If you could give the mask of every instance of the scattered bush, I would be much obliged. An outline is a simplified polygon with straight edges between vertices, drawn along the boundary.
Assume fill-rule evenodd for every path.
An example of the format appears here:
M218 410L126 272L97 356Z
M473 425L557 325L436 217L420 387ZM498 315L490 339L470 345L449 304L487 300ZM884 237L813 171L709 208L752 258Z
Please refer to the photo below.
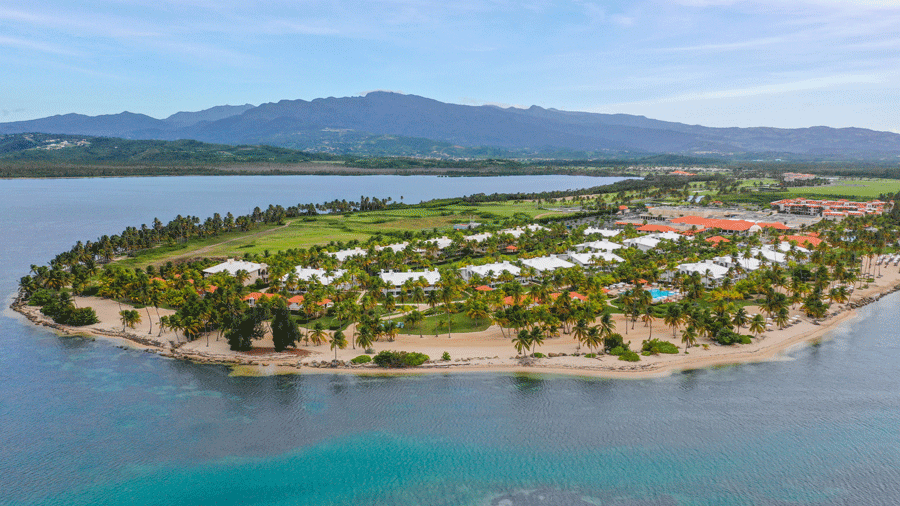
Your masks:
M374 349L372 348L368 348L363 351L367 354L370 355L371 355L375 353Z
M751 338L747 335L742 335L727 329L723 328L712 337L712 340L722 345L741 344L751 344Z
M533 355L534 358L545 358L546 356L545 354L538 352L533 353Z
M46 289L41 289L33 293L29 301L29 305L42 307L59 299L56 293L50 290Z
M593 358L597 357L597 354L593 353L590 353L583 355L587 358Z
M645 351L649 354L658 354L662 353L669 354L677 354L678 350L677 346L669 342L656 339L652 339L643 341L642 348L642 355Z
M445 351L442 355L441 360L446 361L450 361L451 359L450 353Z
M415 367L420 365L429 360L428 356L421 353L400 351L390 351L386 350L377 354L373 360L378 366L388 368L396 368Z
M632 351L626 351L619 356L619 360L631 362L636 362L640 360L638 354Z
M361 355L349 360L353 364L358 364L356 365L368 363L372 361L371 357L367 355Z
M608 351L609 354L616 356L621 356L624 352L625 354L625 349L621 346L616 346Z
M91 307L76 308L69 298L67 294L59 295L54 292L47 290L42 290L34 294L38 297L38 301L42 302L41 313L51 318L54 322L65 325L78 326L82 326L94 324L99 322L95 312Z

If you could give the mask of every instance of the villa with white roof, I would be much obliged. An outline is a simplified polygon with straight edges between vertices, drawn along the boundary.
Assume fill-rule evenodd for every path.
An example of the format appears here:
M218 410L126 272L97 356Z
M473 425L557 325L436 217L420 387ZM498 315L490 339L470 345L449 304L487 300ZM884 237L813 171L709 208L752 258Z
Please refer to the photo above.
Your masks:
M578 251L582 251L586 249L611 252L622 248L625 246L606 240L601 240L599 241L594 241L578 244L573 247Z
M268 266L264 263L258 263L240 260L228 259L227 261L203 270L203 276L208 277L214 274L225 272L234 277L239 271L244 271L249 274L248 278L242 283L246 286L255 283L257 279L261 279L266 283L268 280Z
M511 235L517 239L527 231L533 231L531 232L542 231L546 231L550 229L537 224L533 224L523 227L519 227L512 229L508 229L502 230L498 233Z
M661 241L655 238L647 236L638 237L624 240L623 243L626 247L633 247L638 249L644 252L648 251L657 247Z
M520 283L527 279L521 276L521 268L507 261L482 265L472 265L464 267L460 269L460 274L463 280L467 282L475 275L486 280L491 280L487 284L493 288L500 283L497 278L504 272L508 272Z
M584 253L569 252L564 255L566 259L584 268L596 268L600 263L615 264L624 261L624 259L615 254L608 251L597 251Z
M676 269L662 274L660 278L670 282L675 277L675 273L679 272L686 275L699 274L704 285L709 288L720 285L727 276L728 278L729 268L716 264L709 260L695 263L686 263L678 265Z
M301 266L296 266L294 272L295 278L299 281L309 282L315 279L324 286L331 285L337 279L343 276L348 271L341 269L330 271L319 268L308 268ZM343 283L335 287L339 289L345 290L350 288L350 283ZM290 275L289 274L282 277L282 282L286 283Z
M553 271L562 268L570 268L575 267L575 264L553 255L549 256L532 258L528 259L522 259L521 263L526 266L531 268L540 273Z
M601 229L592 227L588 227L583 231L584 236L587 236L595 234L599 234L606 238L611 238L618 235L623 231L619 230Z
M398 295L404 284L409 280L415 282L422 278L426 281L423 289L427 292L432 291L436 288L435 286L440 280L440 273L436 270L431 271L426 270L424 271L398 272L392 271L381 271L378 276L386 283L387 287L383 289L383 293L394 295Z
M336 258L340 262L345 262L348 258L356 256L361 256L363 257L367 255L366 250L359 248L355 248L351 249L347 249L336 252L329 252L328 254Z

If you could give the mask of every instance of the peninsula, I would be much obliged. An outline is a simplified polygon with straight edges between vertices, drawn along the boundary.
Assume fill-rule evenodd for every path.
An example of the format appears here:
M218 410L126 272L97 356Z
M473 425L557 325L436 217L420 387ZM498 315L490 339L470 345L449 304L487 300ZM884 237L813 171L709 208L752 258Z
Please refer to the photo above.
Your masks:
M662 175L574 192L472 196L413 205L364 197L359 200L259 209L246 216L183 217L127 229L120 235L80 243L22 278L14 308L34 322L68 333L104 336L172 358L233 365L238 373L321 372L526 371L609 376L643 376L716 365L769 359L796 343L816 339L854 314L854 309L900 288L899 215L890 181L857 184L795 174L761 174L740 178L729 172L672 170ZM861 187L872 188L865 199L808 198Z

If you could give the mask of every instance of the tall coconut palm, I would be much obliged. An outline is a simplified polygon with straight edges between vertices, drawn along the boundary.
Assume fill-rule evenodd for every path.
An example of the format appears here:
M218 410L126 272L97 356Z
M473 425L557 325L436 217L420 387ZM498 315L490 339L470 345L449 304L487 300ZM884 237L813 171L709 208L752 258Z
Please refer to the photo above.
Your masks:
M338 349L345 349L347 346L347 341L342 331L339 330L334 333L330 342L331 348L335 353L335 360L337 360L337 353Z
M517 354L527 355L527 351L531 348L531 336L529 331L525 329L521 329L518 333L512 340L512 342L517 351Z
M698 337L698 333L696 329L693 325L688 325L682 333L682 342L685 346L685 352L687 352L687 349L695 345Z
M757 336L761 335L766 329L766 322L764 317L760 314L756 314L749 322L749 331Z

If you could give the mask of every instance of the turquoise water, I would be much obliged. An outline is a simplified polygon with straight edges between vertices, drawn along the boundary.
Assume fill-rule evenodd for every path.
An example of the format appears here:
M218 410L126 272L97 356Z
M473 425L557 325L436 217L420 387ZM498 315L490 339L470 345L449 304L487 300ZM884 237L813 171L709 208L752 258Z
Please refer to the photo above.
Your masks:
M43 504L476 505L894 505L900 495L900 405L898 364L900 360L900 293L862 309L858 319L820 344L793 350L789 360L686 372L665 378L629 381L511 374L470 374L394 377L322 375L249 378L231 377L225 367L180 363L98 341L59 337L6 314L0 320L0 504ZM7 294L31 262L94 234L94 229L145 221L145 216L173 214L176 202L205 194L211 178L167 181L153 180L91 180L92 199L60 182L18 182L2 203L4 262L0 262L0 283ZM269 202L263 187L252 194L227 193L236 208ZM219 200L198 196L191 205L219 210ZM158 190L166 190L167 200L144 203ZM121 200L133 191L133 205Z
M670 291L654 288L649 290L654 301L655 300L665 298L670 296L674 293Z

